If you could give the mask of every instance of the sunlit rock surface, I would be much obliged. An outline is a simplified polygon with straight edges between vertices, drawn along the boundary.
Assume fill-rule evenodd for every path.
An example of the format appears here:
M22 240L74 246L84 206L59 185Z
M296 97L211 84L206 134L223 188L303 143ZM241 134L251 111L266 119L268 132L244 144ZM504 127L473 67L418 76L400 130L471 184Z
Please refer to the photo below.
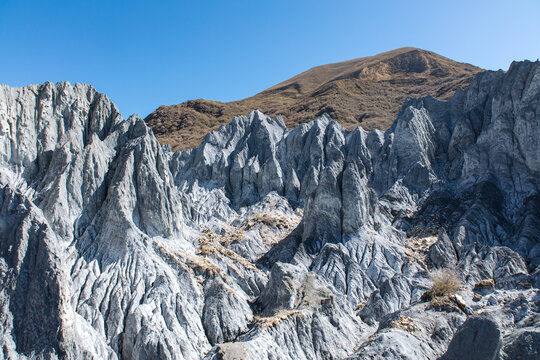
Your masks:
M485 72L476 76L468 91L459 91L447 102L428 97L407 100L389 131L346 130L326 115L289 131L281 118L271 119L256 110L207 135L197 149L174 153L159 145L151 130L135 115L124 121L111 101L88 85L66 83L35 85L22 88L0 87L0 358L224 359L450 359L473 352L467 334L487 333L491 343L473 350L508 359L538 355L540 259L540 62L515 62L507 72ZM429 272L438 268L453 268L464 285L451 304L437 308L422 296L431 285Z

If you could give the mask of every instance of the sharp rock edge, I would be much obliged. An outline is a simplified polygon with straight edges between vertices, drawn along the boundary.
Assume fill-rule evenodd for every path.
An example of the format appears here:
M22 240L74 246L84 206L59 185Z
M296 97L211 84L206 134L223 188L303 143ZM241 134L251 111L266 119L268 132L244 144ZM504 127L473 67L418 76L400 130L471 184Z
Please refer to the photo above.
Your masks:
M514 62L507 72L485 72L477 75L467 91L459 91L447 102L428 97L407 100L389 131L346 130L326 115L289 131L281 118L271 119L256 110L207 135L197 149L174 153L159 145L152 132L137 115L124 120L110 100L87 85L63 83L0 89L0 358L213 359L379 359L533 358L539 353L540 220L540 62ZM430 288L430 270L452 267L464 284L459 293L438 306L421 296ZM485 340L480 346L471 342L476 335Z

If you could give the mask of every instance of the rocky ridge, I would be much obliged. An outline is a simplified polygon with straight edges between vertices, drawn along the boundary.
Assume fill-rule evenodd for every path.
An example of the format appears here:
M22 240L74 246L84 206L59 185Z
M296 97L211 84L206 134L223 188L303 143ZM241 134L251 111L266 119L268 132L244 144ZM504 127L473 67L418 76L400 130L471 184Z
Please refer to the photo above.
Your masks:
M429 97L407 100L389 131L347 130L326 115L288 131L281 117L273 119L256 110L205 136L199 148L174 153L158 143L152 131L135 115L124 121L111 101L87 85L62 83L0 89L0 288L1 358L50 358L301 359L452 359L465 356L508 359L533 357L538 355L540 235L540 62L514 62L507 72L486 72L476 75L469 88L444 101ZM429 302L430 272L451 267L459 276L464 288L441 303ZM469 341L476 336L485 339L481 345Z
M246 114L255 108L270 116L282 115L287 127L292 128L308 122L325 113L350 130L360 125L366 130L380 129L385 130L391 126L406 98L432 95L440 99L449 99L459 87L466 88L470 83L474 74L482 70L470 64L460 63L426 50L406 47L371 56L316 67L308 70L246 99L226 103L202 99L190 100L179 104L168 106L163 105L147 116L145 120L152 129L161 143L170 145L173 150L184 150L198 146L206 133L217 129L220 125L228 123L234 116Z

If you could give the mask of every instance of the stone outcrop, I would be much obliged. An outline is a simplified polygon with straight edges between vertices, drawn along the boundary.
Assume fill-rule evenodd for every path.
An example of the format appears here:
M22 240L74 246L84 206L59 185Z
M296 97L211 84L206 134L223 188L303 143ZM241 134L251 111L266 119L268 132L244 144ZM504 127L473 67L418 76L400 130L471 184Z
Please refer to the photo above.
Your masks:
M487 72L477 75L468 89L443 102L430 97L407 100L389 131L347 130L325 115L289 131L281 118L272 119L255 110L208 134L197 149L174 153L161 145L139 117L122 118L112 102L88 85L46 84L20 88L0 87L0 309L2 358L27 357L52 358L163 358L186 359L212 358L281 359L373 358L418 359L449 358L458 351L467 351L469 332L497 330L500 337L492 349L501 357L525 356L537 352L538 303L535 297L540 281L540 193L540 62L514 63L507 72ZM424 295L431 285L430 271L451 267L463 285L459 293L429 302ZM490 326L475 325L479 314L489 316Z
M502 343L500 332L496 322L488 318L476 317L472 317L467 320L455 334L450 343L447 351L439 360L464 359L497 359Z

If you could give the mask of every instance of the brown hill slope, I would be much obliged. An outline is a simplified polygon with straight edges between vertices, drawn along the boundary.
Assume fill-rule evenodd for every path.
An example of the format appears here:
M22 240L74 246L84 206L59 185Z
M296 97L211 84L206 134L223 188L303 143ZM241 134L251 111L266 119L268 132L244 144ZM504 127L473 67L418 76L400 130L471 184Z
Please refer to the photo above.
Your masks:
M315 67L249 98L242 100L224 103L202 99L192 100L176 105L159 107L145 119L162 143L170 144L174 150L185 149L197 146L206 133L230 121L235 115L244 115L256 108L271 116L284 115L286 125L290 128L302 123L313 120L316 116L326 112L347 128L353 128L360 125L368 131L375 128L386 129L392 124L404 100L408 97L417 97L431 95L441 99L450 98L458 87L467 87L473 75L483 70L470 64L459 63L429 51L413 48L402 48L368 57Z

